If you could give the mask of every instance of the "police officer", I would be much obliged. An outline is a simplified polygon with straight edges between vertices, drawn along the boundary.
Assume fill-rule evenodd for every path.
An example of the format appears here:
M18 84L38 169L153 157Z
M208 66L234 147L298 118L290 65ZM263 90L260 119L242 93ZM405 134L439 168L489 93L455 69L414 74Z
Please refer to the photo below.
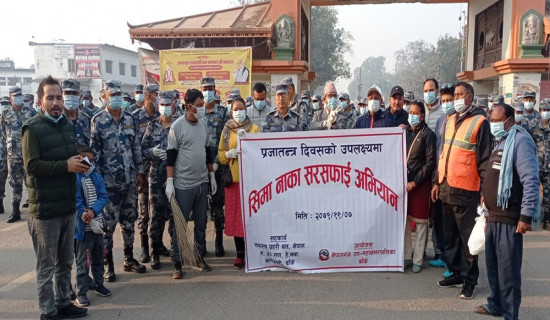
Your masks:
M539 171L540 181L543 187L543 196L541 208L541 221L543 228L550 231L550 125L549 127L550 119L550 103L545 102L541 102L540 106L541 114L541 121L537 127L533 132L532 136L537 148L537 152L539 161Z
M133 99L131 94L127 92L123 92L122 95L122 100L123 98L122 105L122 110L131 113L131 107L133 104Z
M159 104L160 117L156 118L148 124L141 145L144 159L151 162L148 176L149 196L149 210L151 217L150 234L152 250L152 257L151 268L155 270L160 269L160 264L159 257L163 252L162 236L166 219L170 221L169 226L169 232L172 236L174 225L173 218L170 204L165 194L164 189L166 181L166 162L167 156L166 151L168 144L168 136L171 125L178 117L176 108L172 100L172 91L161 91L159 94L160 97ZM175 273L173 278L180 279L179 273ZM176 271L181 271L181 268L176 268Z
M24 99L24 107L34 109L34 95L32 94L25 94L23 95ZM35 110L36 112L36 109Z
M90 90L83 90L82 93L82 104L83 108L80 110L84 112L91 118L100 111L102 110L102 109L94 105L93 100L93 98Z
M80 98L79 92L80 88L80 83L76 80L72 79L62 80L61 85L63 93L64 105L64 116L71 121L76 130L77 144L80 145L84 145L88 146L90 143L90 130L91 118L83 111L79 110Z
M268 113L272 111L272 109L269 104L267 100L267 91L266 87L263 83L257 82L253 87L253 102L251 106L247 107L246 113L249 119L256 125L261 129Z
M528 130L528 123L526 119L525 118L525 113L524 104L521 102L516 102L513 104L514 112L514 123L522 127L526 130Z
M340 106L346 118L346 122L345 127L350 128L354 122L356 117L356 111L354 106L351 102L350 97L348 93L342 93L339 98L340 104Z
M135 103L130 106L128 110L131 114L132 113L136 110L143 107L144 103L144 94L143 89L144 91L144 86L140 84L135 86L134 91L134 97Z
M302 131L303 129L299 114L289 109L289 86L284 83L280 83L275 87L276 93L275 99L277 108L268 113L263 128L263 132L275 132L298 131Z
M304 131L308 129L307 107L306 103L301 100L299 96L296 92L296 89L292 79L292 77L287 77L281 80L280 84L286 84L288 87L289 105L289 109L293 111L299 115L302 129L300 130Z
M306 120L306 124L309 126L313 117L315 110L313 110L312 98L311 93L309 90L302 90L300 96L302 100L306 105L306 114L305 112Z
M7 149L8 171L8 178L10 186L12 189L12 203L13 211L7 222L11 223L21 219L20 214L20 205L22 194L23 182L26 175L23 169L22 148L21 150L22 127L23 123L35 115L36 111L31 108L24 108L22 91L20 87L10 87L9 91L11 106L2 112L1 119L1 125L3 133L2 148Z
M312 120L315 113L316 112L323 108L323 104L322 99L320 95L313 95L311 101L311 114L308 114L309 119L309 123L311 123Z
M6 138L3 134L3 130L0 130L0 214L5 212L3 204L3 200L5 196L5 187L8 174L7 156L7 152L5 142ZM3 112L3 111L10 107L11 104L8 96L0 97L0 116Z
M105 263L106 271L103 277L109 282L116 280L113 262L113 235L117 222L120 224L124 249L124 271L140 273L144 273L147 269L133 258L134 226L136 218L136 186L139 193L143 186L143 162L138 134L134 120L130 114L121 110L122 100L120 85L118 81L109 81L104 84L106 105L106 109L95 115L92 120L91 133L91 146L95 154L96 170L103 176L109 200L105 208L106 227L107 231L105 237Z
M148 123L159 116L158 110L159 92L159 86L156 84L150 84L144 87L144 100L142 106L136 109L132 114L137 127L137 137L138 141L141 141L147 127ZM146 263L150 261L148 237L148 231L150 216L149 211L147 177L145 177L144 186L138 194L138 215L137 224L141 242L141 251L139 259L140 263ZM145 176L149 171L150 161L146 160L143 162ZM164 246L163 255L169 255L169 251Z
M207 122L208 136L207 146L214 163L215 178L218 186L215 194L211 195L210 205L214 219L216 235L215 240L215 253L217 257L221 257L225 255L223 244L224 216L224 211L223 207L225 202L225 197L224 188L220 186L221 178L220 173L217 169L219 168L219 162L217 158L219 142L222 130L229 117L227 109L215 104L214 100L215 96L215 79L212 77L205 77L201 79L201 88L204 100L206 110L205 121Z
M411 103L415 100L414 97L414 95L412 91L409 90L405 92L403 98L403 110L406 110L404 111L409 112L410 107Z
M528 130L531 134L535 130L540 123L541 118L539 112L534 109L536 102L536 93L531 91L532 92L525 92L523 96L523 101L525 109L524 117L525 117L528 123Z

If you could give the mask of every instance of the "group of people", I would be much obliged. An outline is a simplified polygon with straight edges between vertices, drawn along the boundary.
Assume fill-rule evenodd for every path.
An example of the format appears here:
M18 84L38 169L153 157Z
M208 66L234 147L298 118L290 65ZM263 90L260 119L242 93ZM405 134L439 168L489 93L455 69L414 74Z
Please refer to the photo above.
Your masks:
M241 212L237 139L244 133L400 127L406 130L408 211L403 265L416 273L421 271L428 238L429 223L433 221L433 244L435 256L429 265L446 268L440 287L460 286L462 299L473 298L479 274L476 256L470 254L467 243L481 205L487 217L486 259L492 293L487 304L476 308L476 312L517 318L521 295L519 270L521 266L522 234L529 230L539 205L539 183L543 184L542 220L548 229L550 207L547 202L550 189L550 145L549 138L550 102L540 102L540 114L534 110L534 93L526 92L521 103L505 104L502 96L490 95L488 99L476 98L472 86L465 83L439 85L436 79L426 79L422 101L398 85L391 89L388 109L384 110L382 90L374 84L355 107L347 93L338 94L334 82L326 83L322 97L305 90L298 95L291 77L287 77L275 86L275 107L269 106L265 84L255 83L251 97L243 99L237 89L233 89L222 106L214 77L203 77L199 89L188 89L181 105L179 92L161 91L157 84L137 85L133 95L123 93L117 81L106 81L100 95L101 107L94 106L91 91L81 90L78 81L71 79L60 81L47 76L40 82L36 110L31 99L17 87L11 88L9 99L1 98L2 149L0 167L6 169L13 192L11 222L19 220L23 175L28 189L29 216L28 223L37 258L37 278L40 308L43 320L84 315L90 302L86 293L91 290L102 296L111 295L104 282L116 281L113 254L113 234L118 223L121 230L125 272L145 273L148 261L153 270L161 269L160 256L169 256L174 264L173 279L181 279L184 275L171 203L174 199L185 219L194 221L194 239L199 267L205 272L213 269L205 262L207 213L209 205L215 229L215 256L224 257L223 235L233 237L237 254L234 267L239 269L244 267L245 245ZM70 271L76 255L77 270L75 307L72 303ZM133 257L134 227L137 222L141 243L139 261ZM170 249L165 247L162 240L166 222L171 240ZM56 299L51 279L56 276ZM412 239L413 223L416 236Z

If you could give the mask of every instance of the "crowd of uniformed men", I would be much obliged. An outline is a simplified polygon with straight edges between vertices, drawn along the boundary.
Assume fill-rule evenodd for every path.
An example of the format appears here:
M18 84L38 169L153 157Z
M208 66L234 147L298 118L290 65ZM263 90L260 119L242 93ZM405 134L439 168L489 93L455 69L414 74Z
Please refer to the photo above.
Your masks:
M421 152L426 152L422 159L435 159L445 152L448 138L445 131L449 117L469 112L489 119L496 105L505 105L503 96L491 94L487 97L475 97L471 86L463 83L439 85L435 79L427 79L424 84L422 100L415 99L413 93L396 86L391 89L389 102L384 99L381 89L375 85L369 88L365 97L353 103L348 93L338 93L333 82L326 83L322 97L304 89L299 95L290 76L274 87L276 107L269 106L266 85L256 82L251 96L244 99L236 88L222 102L213 77L206 77L201 80L200 92L205 106L195 104L187 95L183 104L180 100L181 94L177 91L161 91L157 84L137 85L132 93L122 93L119 82L109 81L104 83L104 89L99 92L100 106L94 105L92 92L81 89L78 80L68 79L61 82L64 105L63 115L74 125L78 145L89 146L95 155L95 170L103 177L108 198L104 211L106 223L104 264L106 281L115 281L112 235L116 224L120 225L124 250L124 270L139 273L145 272L146 267L140 263L151 262L151 269L160 269L160 256L171 256L171 251L161 242L166 222L169 221L169 235L175 234L171 209L165 193L170 195L167 185L172 186L172 174L167 175L166 167L173 167L178 165L169 149L171 124L192 110L189 121L204 120L207 128L206 157L213 166L208 178L213 188L208 188L211 217L215 226L215 256L224 256L223 238L224 226L224 186L220 185L222 164L218 161L218 149L222 132L229 120L234 118L231 108L235 100L245 101L245 110L234 114L245 114L248 122L258 127L260 132L271 132L393 127L400 126L414 134L406 146L411 153L418 137L417 128L428 128L424 142L437 141L434 147L428 146ZM21 219L22 186L25 178L21 146L23 123L40 112L40 106L35 105L33 94L23 94L20 87L11 87L7 97L1 97L0 197L5 198L4 190L7 178L12 191L10 223ZM522 97L513 102L514 113L513 122L528 131L536 144L540 171L540 182L544 191L541 219L545 229L550 229L550 101L544 100L539 103L540 112L535 109L535 92L525 92ZM439 221L435 221L433 238L436 257L429 263L434 266L447 268L447 280L455 273L462 273L461 283L468 281L472 269L463 273L458 259L459 266L453 269L444 256L444 233L450 231ZM438 169L432 165L430 177L421 179L430 181L427 190L435 203L429 220L441 220L437 213L446 210L440 203L438 210L439 183L447 183L438 176ZM134 227L136 220L141 248L139 261L133 257ZM478 128L474 128L479 138L490 133L484 127L480 118ZM409 178L408 191L412 190L424 182ZM174 278L181 278L181 264L177 260ZM412 256L406 254L405 267L413 266ZM200 255L204 256L207 248L203 245L196 244ZM472 298L473 287L463 293L462 298ZM413 271L420 272L419 260L415 257ZM212 269L201 259L200 267L207 271ZM478 278L475 271L470 283L474 287ZM195 230L195 241L198 235L204 237L204 230ZM463 264L478 264L470 256ZM239 152L227 153L228 158L236 158ZM425 218L415 220L420 228ZM0 214L5 212L3 205L0 201ZM242 260L234 266L242 267ZM416 244L415 249L426 247ZM193 92L187 91L194 99Z

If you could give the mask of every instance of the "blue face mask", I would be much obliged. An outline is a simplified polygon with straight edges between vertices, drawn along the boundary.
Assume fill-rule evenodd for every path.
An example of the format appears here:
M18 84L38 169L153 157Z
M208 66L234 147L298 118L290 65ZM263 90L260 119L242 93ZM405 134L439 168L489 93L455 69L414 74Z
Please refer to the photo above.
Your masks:
M29 108L31 107L30 102L29 100L28 102L24 102L24 107Z
M156 100L154 103L155 110L158 110L159 106L160 96L158 96L157 95Z
M435 103L436 99L436 92L434 91L424 92L424 99L428 104L432 104Z
M204 98L204 99L206 103L210 103L214 101L215 96L215 92L213 91L202 91Z
M504 123L506 122L490 122L490 128L491 132L495 138L496 140L500 140L502 137L506 136L508 132L504 129Z
M320 106L319 107L319 102L314 102L312 105L313 110L319 110Z
M49 114L45 111L44 114L45 117L50 120L54 122L54 123L58 123L63 117L63 116L61 113L59 117L55 118Z
M448 102L441 104L442 108L442 109L446 115L450 115L455 112L454 102Z
M7 109L9 108L10 104L3 104L1 105L0 106L0 112L2 112Z
M137 102L143 102L144 100L144 94L135 94L135 98Z
M340 105L342 109L346 109L348 106L348 102L346 101L342 101L340 104Z
M64 101L64 105L67 110L72 111L76 110L79 106L80 100L79 96L73 95L64 95L63 97Z
M419 115L415 115L409 114L408 119L409 124L413 127L415 127L419 125L420 121L420 117Z
M90 105L90 100L83 100L83 106L85 107L89 107Z
M92 164L89 168L84 174L85 177L89 177L95 168L94 164L93 166Z
M165 106L161 105L160 107L159 105L159 113L166 118L171 116L172 112L172 110L171 106Z
M544 120L550 120L550 111L542 111L541 114L541 118Z
M125 110L129 108L130 108L131 104L130 101L122 101L122 106Z
M307 99L303 99L305 100L301 100L308 106L309 106L309 100Z
M23 105L23 96L14 96L13 99L13 104L17 106L19 106Z
M122 96L112 96L110 97L110 101L109 103L110 107L114 110L119 110L122 106Z
M530 110L534 109L534 104L536 103L532 102L524 102L524 107L526 110Z
M267 104L265 100L260 101L256 101L255 99L254 103L254 107L259 111L263 110L266 106Z
M339 103L339 100L335 97L330 97L328 101L328 105L330 109L334 110L338 107Z
M514 117L515 122L520 123L523 119L524 115L523 117L523 114L515 114Z

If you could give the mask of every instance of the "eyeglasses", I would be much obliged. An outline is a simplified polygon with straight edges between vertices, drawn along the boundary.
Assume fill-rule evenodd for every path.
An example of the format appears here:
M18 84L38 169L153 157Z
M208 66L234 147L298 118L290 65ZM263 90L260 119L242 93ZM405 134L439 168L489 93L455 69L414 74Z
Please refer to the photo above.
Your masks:
M442 89L452 89L456 86L452 83L446 83L442 85L441 88Z

